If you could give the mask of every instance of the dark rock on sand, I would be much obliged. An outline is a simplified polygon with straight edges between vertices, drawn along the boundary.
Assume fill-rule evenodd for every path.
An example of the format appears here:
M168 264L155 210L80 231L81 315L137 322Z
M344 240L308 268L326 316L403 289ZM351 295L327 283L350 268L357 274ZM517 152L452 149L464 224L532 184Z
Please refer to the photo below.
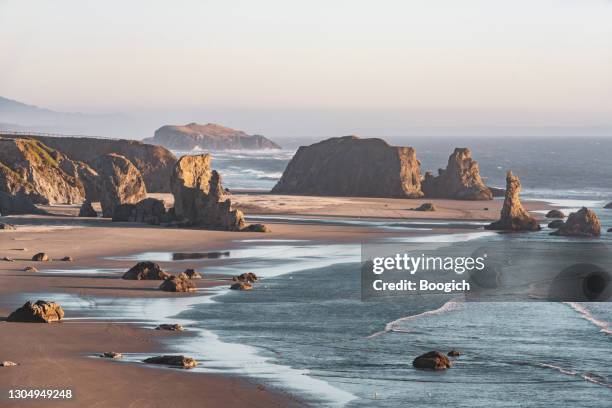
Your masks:
M596 237L601 235L601 224L595 212L583 206L579 211L570 214L563 226L562 226L556 231L551 233L550 235L583 237Z
M48 323L60 321L64 316L64 311L57 303L40 300L33 304L29 301L25 303L22 307L14 311L8 316L7 321L12 322L44 323Z
M10 361L4 361L0 362L0 367L10 367L17 366L18 364L14 362Z
M1 260L8 262L14 262L14 259L7 256L6 256Z
M159 287L160 290L170 292L193 292L197 290L196 284L183 273L178 276L171 276L162 282L162 283Z
M447 355L451 357L457 357L461 356L462 353L459 351L453 349L448 352Z
M188 369L196 367L198 363L194 358L187 357L180 355L165 355L163 356L158 356L145 359L144 362L149 364L153 364L164 365Z
M174 207L175 217L179 220L185 220L191 224L213 229L235 231L242 230L245 226L243 213L237 209L233 209L231 200L221 185L221 178L218 172L211 170L210 164L211 158L209 154L192 156L184 156L180 158L174 169L171 180L171 187L175 202Z
M46 262L50 260L49 256L45 253L41 253L43 252L35 254L32 258L32 261L42 262Z
M267 225L258 223L256 224L250 224L244 228L243 229L242 231L251 232L255 232L266 233L271 232L271 230Z
M132 209L127 221L134 222L144 223L152 225L158 225L164 222L170 221L169 217L167 217L167 213L164 201L153 198L146 198L135 205Z
M74 258L70 256L66 256L62 258L61 261L68 262L74 262Z
M445 370L452 367L451 363L447 356L442 353L438 351L431 351L418 357L413 360L413 366L418 369L433 370L439 371L440 370Z
M422 211L427 212L432 211L436 211L436 207L431 203L424 203L418 207L414 208L413 208L410 210L417 211Z
M420 164L416 157L416 151L411 147L390 146L385 140L375 138L361 139L356 136L345 136L343 137L331 138L309 146L301 146L289 163L281 178L272 190L272 193L323 196L349 196L415 198L422 197L421 185Z
M280 146L261 135L249 135L242 131L229 128L216 124L210 123L203 125L195 123L190 123L183 126L165 125L155 131L154 137L144 139L143 142L158 144L166 147L170 149L188 151L195 149L210 150L243 150L280 149Z
M506 187L506 193L503 206L501 212L501 219L484 227L485 229L492 230L521 231L536 231L540 230L539 224L535 218L530 216L529 214L522 206L519 195L521 190L521 184L519 178L513 175L509 170L506 177L507 186Z
M112 216L112 222L129 222L131 215L135 208L135 204L120 204L114 208Z
M32 266L28 266L23 269L24 272L38 272L37 268L36 268Z
M164 280L168 278L172 275L162 270L158 264L151 262L147 261L143 261L138 263L126 272L122 277L122 279L133 280Z
M193 269L187 269L182 273L184 274L190 279L201 279L202 277L202 275Z
M230 289L235 290L244 290L242 291L251 290L253 285L247 282L236 282L230 286Z
M102 208L103 216L108 218L112 217L116 207L122 204L134 204L146 198L146 190L144 181L138 169L127 159L123 156L116 154L109 154L101 156L92 163L99 175L99 197Z
M5 223L0 223L0 230L16 230L15 226L11 224Z
M156 330L173 331L184 331L184 329L182 325L178 324L160 324L155 328Z
M85 201L84 201L80 208L78 216L81 217L89 217L96 218L98 215L94 208L93 207L91 202L87 200Z
M548 225L548 227L552 229L557 229L563 226L566 223L562 220L559 219L551 221Z
M104 352L100 357L104 358L115 359L122 359L123 357L124 356L120 353L116 352Z
M422 190L425 197L438 198L444 198L464 200L491 200L493 196L490 189L484 184L479 173L479 167L476 161L471 158L471 151L467 148L456 148L450 156L448 160L447 169L438 169L438 176L433 176L429 171L425 175L422 184Z
M554 209L552 210L551 210L546 214L546 218L556 218L560 219L565 218L565 214L562 211Z

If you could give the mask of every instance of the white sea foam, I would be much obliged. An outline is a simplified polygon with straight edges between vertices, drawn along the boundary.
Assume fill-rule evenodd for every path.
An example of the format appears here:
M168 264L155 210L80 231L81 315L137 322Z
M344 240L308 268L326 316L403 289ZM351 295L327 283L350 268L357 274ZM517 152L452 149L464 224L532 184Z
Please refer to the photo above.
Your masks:
M535 366L554 370L562 374L578 377L583 379L586 381L609 388L612 388L612 384L607 382L600 376L596 374L592 373L581 373L555 365L546 363L536 363Z
M593 324L600 329L600 333L601 332L608 335L612 335L612 328L610 327L610 323L597 318L593 316L590 310L585 306L579 303L575 302L563 302L582 315L582 317Z

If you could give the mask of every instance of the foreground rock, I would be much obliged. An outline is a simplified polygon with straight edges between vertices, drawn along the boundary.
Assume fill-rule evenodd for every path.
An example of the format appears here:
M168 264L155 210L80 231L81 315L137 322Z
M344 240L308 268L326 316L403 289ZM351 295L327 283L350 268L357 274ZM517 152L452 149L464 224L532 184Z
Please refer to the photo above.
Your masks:
M184 329L182 325L178 324L160 324L155 328L156 330L173 331L184 331Z
M171 276L165 280L159 287L160 290L170 292L195 292L197 289L195 283L184 274L177 276Z
M566 223L562 220L559 219L551 221L548 225L548 227L552 229L557 229L563 226Z
M15 226L11 224L5 223L0 223L0 230L16 230Z
M413 148L391 146L381 139L361 139L355 136L344 136L346 137L333 138L308 146L301 146L289 163L281 178L272 190L272 193L305 195L416 198L422 197L421 184L420 165Z
M0 363L0 367L13 367L18 365L18 364L11 361L3 361L1 362Z
M7 321L12 322L44 323L56 322L62 320L64 316L64 311L57 303L40 300L33 304L29 301L25 303L22 307L14 311L8 316Z
M438 351L431 351L418 357L413 360L413 366L419 369L440 371L441 370L445 370L452 367L451 363L447 356L442 353Z
M598 237L601 233L601 224L595 212L585 207L574 213L571 213L565 223L556 231L551 233L551 235L563 236L586 237Z
M491 190L484 184L479 173L479 167L476 161L471 158L471 151L467 148L455 148L454 152L449 156L447 168L438 170L438 176L433 176L429 171L425 175L422 184L422 190L425 197L454 199L465 200L491 200L493 197Z
M210 168L210 154L191 156L184 156L180 158L174 169L171 180L171 187L174 198L174 215L179 220L184 220L190 224L212 229L235 231L242 230L245 226L244 216L240 210L233 209L231 201L222 186L219 173Z
M554 209L552 210L551 210L546 214L546 218L555 218L560 219L565 218L565 215L562 211Z
M91 202L87 200L85 201L84 201L80 208L78 216L81 217L89 217L96 218L98 215L94 208L93 207Z
M62 152L73 160L77 160L92 165L99 156L114 153L125 157L139 170L145 182L147 191L152 192L169 192L169 182L171 172L177 158L168 150L161 146L147 144L134 140L101 139L81 137L54 137L32 135L27 138L38 139L46 145Z
M48 254L44 253L41 252L34 255L32 258L33 261L42 262L46 262L50 260Z
M100 356L104 358L115 359L122 359L123 357L124 356L120 353L116 352L105 352Z
M258 281L258 279L257 275L251 272L247 272L237 276L233 276L232 280L238 282L246 282L253 283L257 281Z
M135 204L146 198L146 190L144 181L139 171L129 160L122 156L117 154L107 154L96 159L93 164L99 176L99 198L102 209L103 217L111 218L116 207L122 204Z
M145 359L144 362L149 364L153 364L164 365L188 369L196 367L198 363L194 358L187 357L180 355L165 355L163 356L158 356Z
M267 225L263 224L255 223L257 224L250 224L243 228L242 231L251 232L255 232L266 233L271 232L271 230Z
M521 190L521 184L519 178L513 175L509 170L506 177L506 192L500 220L485 226L485 229L492 230L521 231L536 231L540 230L539 224L535 218L531 217L527 211L522 206L519 195Z
M247 282L239 282L232 284L230 287L231 290L238 290L245 291L252 290L252 284L251 284Z
M215 124L209 123L205 125L201 125L196 123L192 123L182 126L166 125L155 131L154 137L145 139L142 141L164 146L170 149L189 151L194 149L209 150L225 150L229 149L233 150L250 149L258 150L265 149L280 149L280 146L261 135L249 135L242 131L236 130Z
M417 211L430 212L436 211L436 207L431 203L424 203L418 207L414 208L413 208L410 210Z
M162 270L158 264L151 262L147 261L143 261L138 263L127 271L122 277L122 279L133 280L164 280L168 278L172 275Z

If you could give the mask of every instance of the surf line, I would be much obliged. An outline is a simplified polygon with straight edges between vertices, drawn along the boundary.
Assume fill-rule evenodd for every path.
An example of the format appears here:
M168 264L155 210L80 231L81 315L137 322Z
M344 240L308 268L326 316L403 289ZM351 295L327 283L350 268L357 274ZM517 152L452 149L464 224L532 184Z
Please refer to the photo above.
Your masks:
M436 309L427 311L414 315L403 317L386 324L384 330L376 332L364 338L371 339L390 332L408 333L411 331L402 329L397 327L400 323L413 320L424 317L441 314L460 309L463 302L459 301L462 297L457 297L448 301L440 307Z
M612 330L609 323L599 319L592 315L588 308L580 303L574 302L562 302L583 316L582 317L593 324L601 330L599 331L608 335L612 335Z

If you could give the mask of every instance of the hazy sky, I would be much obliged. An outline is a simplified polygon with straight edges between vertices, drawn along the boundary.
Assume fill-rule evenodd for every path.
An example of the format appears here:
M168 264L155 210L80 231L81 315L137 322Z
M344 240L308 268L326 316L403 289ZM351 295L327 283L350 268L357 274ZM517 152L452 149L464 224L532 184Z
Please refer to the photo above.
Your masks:
M275 118L273 112L293 112L297 120L318 122L317 112L326 117L316 131L402 132L409 128L513 126L517 128L564 127L612 129L612 2L608 0L350 0L300 1L274 0L174 1L0 0L0 95L57 110L92 112L174 112L173 118L205 122L225 120L248 131L280 133L289 130L287 119ZM376 115L393 125L376 129ZM262 116L252 114L258 111L268 112Z

